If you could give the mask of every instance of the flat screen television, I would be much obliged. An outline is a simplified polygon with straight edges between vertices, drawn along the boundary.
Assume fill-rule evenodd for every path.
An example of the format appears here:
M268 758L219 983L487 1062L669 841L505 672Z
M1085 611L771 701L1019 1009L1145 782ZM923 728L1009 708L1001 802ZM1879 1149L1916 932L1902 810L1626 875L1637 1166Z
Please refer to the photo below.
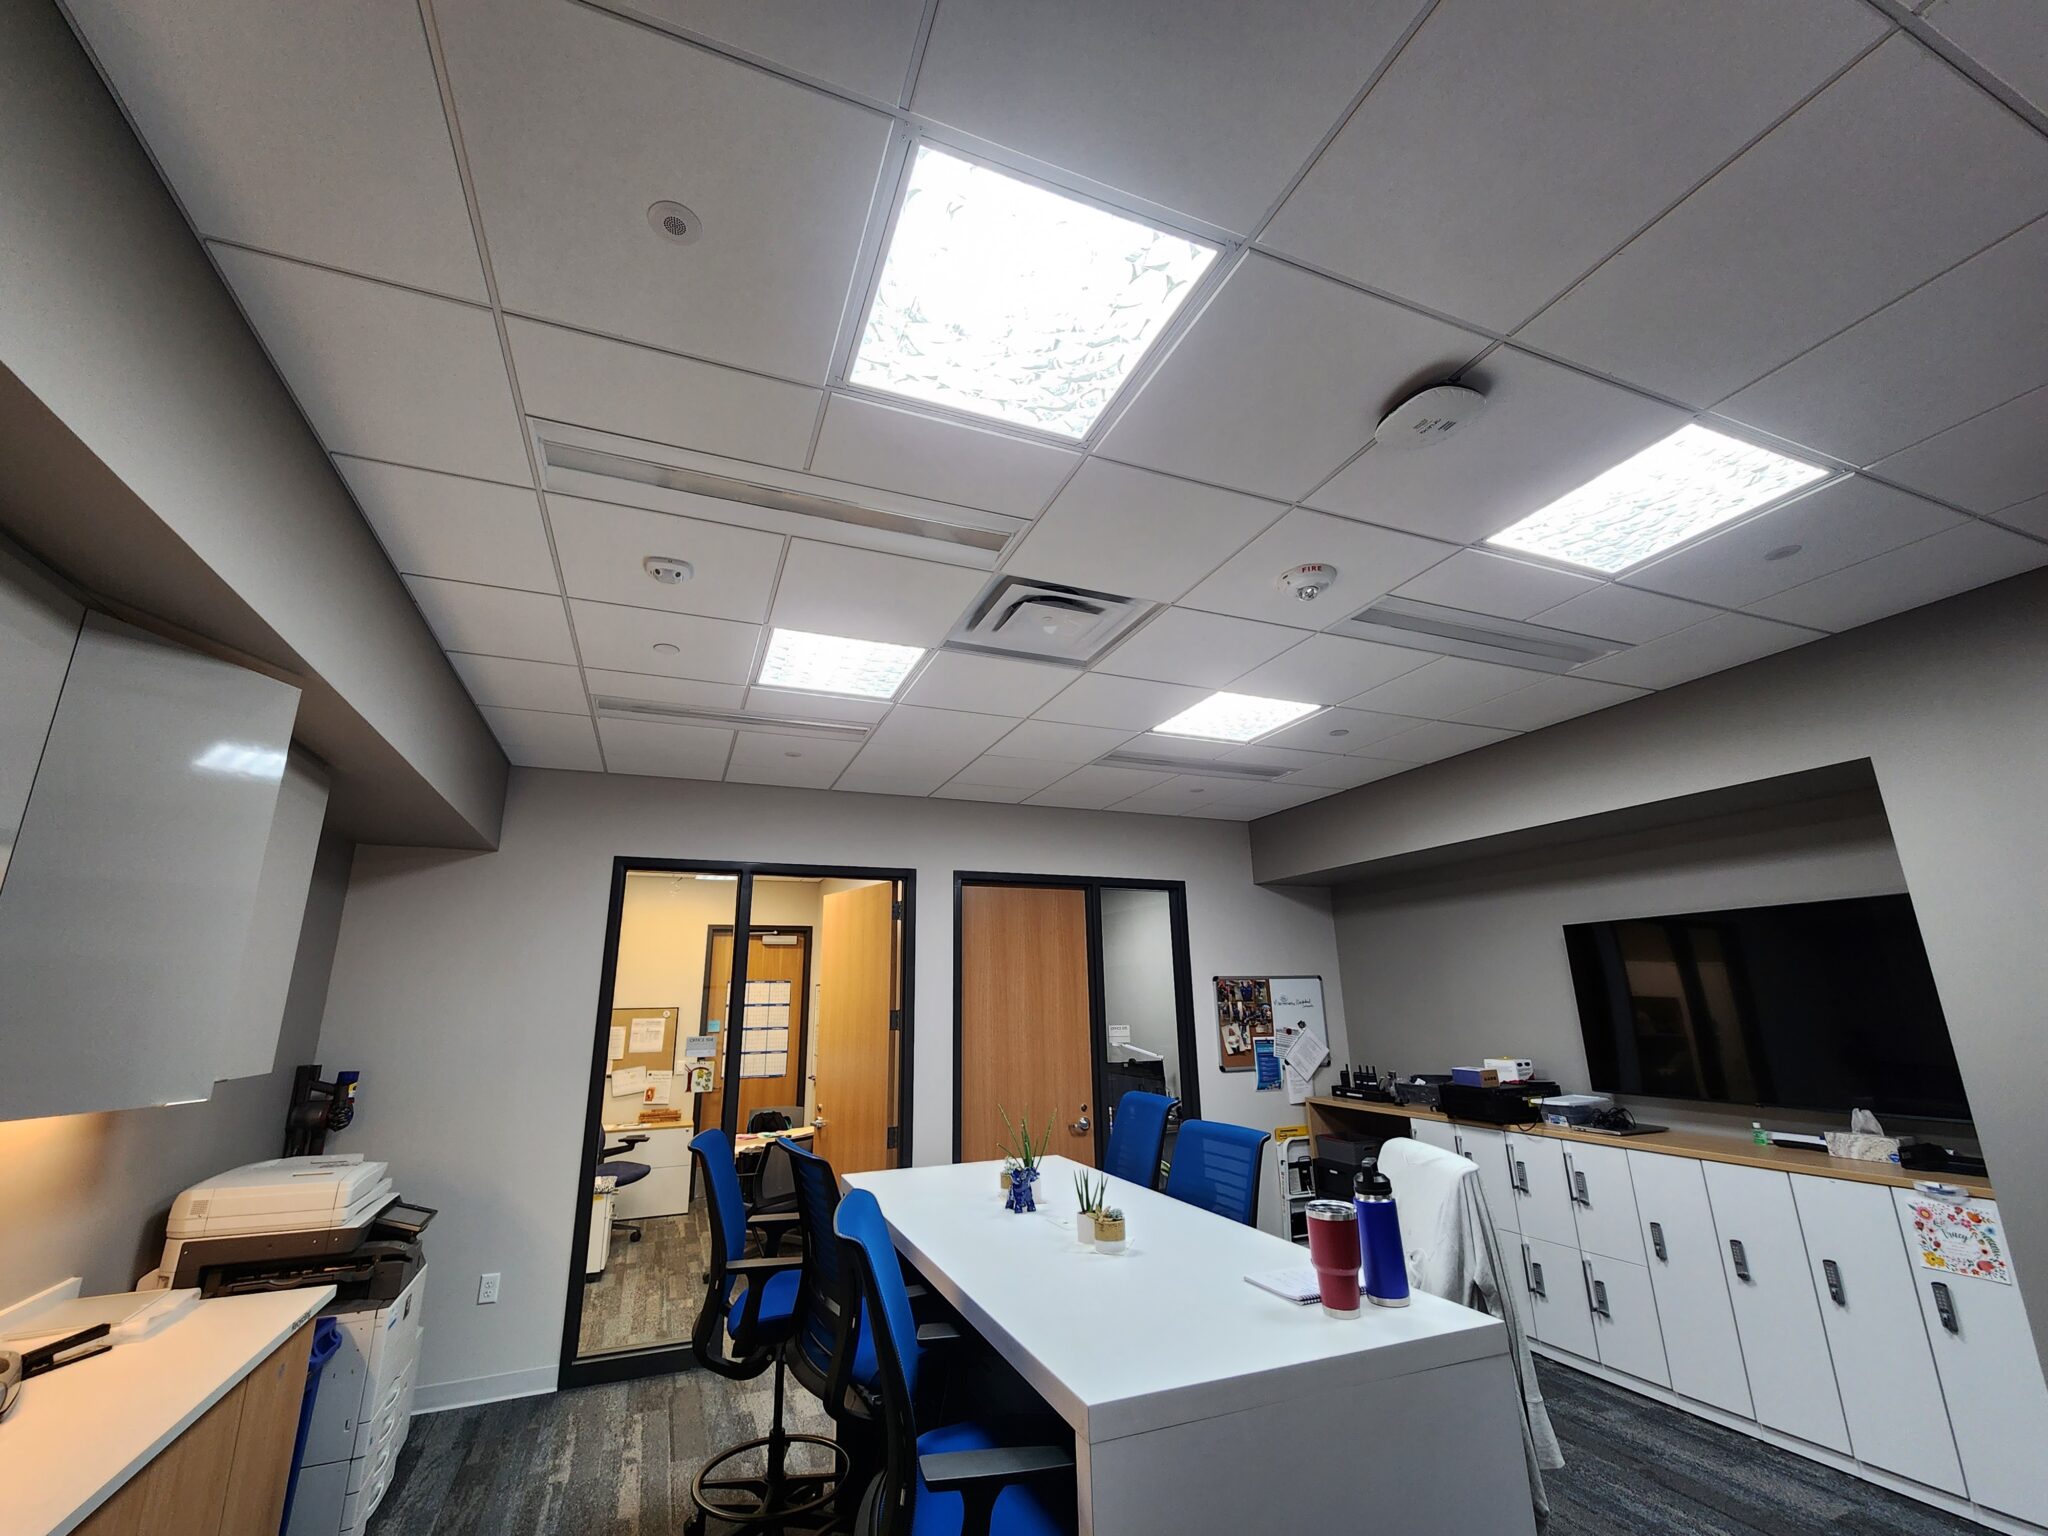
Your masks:
M1967 1121L1969 1110L1945 1019L1910 900L1901 895L1573 924L1563 928L1594 1090L1619 1094L1846 1114L1856 1106L1902 1117Z

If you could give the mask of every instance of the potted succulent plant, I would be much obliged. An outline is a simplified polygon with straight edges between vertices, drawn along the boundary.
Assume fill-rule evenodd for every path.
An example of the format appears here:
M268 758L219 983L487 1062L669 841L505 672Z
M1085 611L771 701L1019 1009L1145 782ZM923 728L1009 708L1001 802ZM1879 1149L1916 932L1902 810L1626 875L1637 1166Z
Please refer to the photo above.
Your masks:
M1036 1211L1034 1187L1040 1172L1040 1164L1050 1145L1054 1127L1050 1119L1045 1134L1034 1140L1028 1114L1021 1134L1015 1127L1003 1106L999 1102L998 1109L1004 1124L1007 1139L997 1146L1007 1160L1007 1208L1016 1214Z
M1092 1179L1086 1172L1077 1172L1074 1179L1077 1202L1076 1231L1078 1241L1085 1246L1092 1245L1096 1239L1096 1219L1103 1207L1106 1195L1106 1178L1099 1175Z
M1120 1208L1106 1208L1097 1212L1094 1219L1095 1246L1099 1252L1111 1255L1121 1254L1125 1251L1127 1243L1127 1229L1125 1215Z

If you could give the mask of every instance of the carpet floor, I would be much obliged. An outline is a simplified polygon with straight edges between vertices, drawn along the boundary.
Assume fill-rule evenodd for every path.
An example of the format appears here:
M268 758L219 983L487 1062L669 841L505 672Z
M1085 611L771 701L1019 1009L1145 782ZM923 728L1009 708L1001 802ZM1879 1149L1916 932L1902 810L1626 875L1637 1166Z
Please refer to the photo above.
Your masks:
M709 1235L699 1203L687 1215L643 1218L641 1241L629 1241L624 1232L614 1232L604 1274L585 1284L578 1353L585 1357L629 1349L688 1342L705 1292L704 1276L709 1266Z

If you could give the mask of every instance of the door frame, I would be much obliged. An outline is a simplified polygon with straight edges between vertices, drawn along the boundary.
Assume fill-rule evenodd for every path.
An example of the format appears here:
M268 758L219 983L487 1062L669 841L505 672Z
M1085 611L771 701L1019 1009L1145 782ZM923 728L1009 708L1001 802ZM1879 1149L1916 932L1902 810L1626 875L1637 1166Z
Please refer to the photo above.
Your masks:
M689 1343L659 1345L579 1359L580 1324L593 1203L591 1193L602 1135L603 1075L608 1065L609 1029L627 876L631 872L712 873L737 875L733 927L751 926L753 881L758 874L894 882L901 893L899 991L898 1090L899 1166L907 1165L913 1144L914 988L916 916L916 870L909 868L618 855L613 860L590 1049L589 1079L583 1121L558 1367L557 1390L697 1369ZM726 1081L737 1080L739 1030L728 1030ZM744 991L746 947L735 944L732 983ZM734 1094L725 1117L737 1122L738 1096Z
M1131 877L1081 876L955 870L953 884L952 1027L952 1160L962 1159L963 1054L962 977L963 946L962 892L969 885L1077 888L1084 892L1090 1002L1091 1085L1100 1099L1102 1062L1106 1047L1103 944L1100 895L1104 889L1160 890L1168 895L1181 1085L1180 1103L1183 1120L1200 1117L1190 942L1188 934L1186 886L1185 881ZM1107 1151L1107 1113L1099 1101L1093 1114L1098 1164Z

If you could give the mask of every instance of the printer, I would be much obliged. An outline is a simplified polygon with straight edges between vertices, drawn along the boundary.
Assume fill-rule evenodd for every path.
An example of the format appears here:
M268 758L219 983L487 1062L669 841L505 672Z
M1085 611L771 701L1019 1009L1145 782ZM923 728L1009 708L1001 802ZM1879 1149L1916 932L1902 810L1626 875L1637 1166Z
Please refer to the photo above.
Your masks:
M310 1284L335 1284L342 1300L388 1300L397 1296L423 1264L419 1237L435 1212L407 1204L394 1190L386 1164L351 1153L275 1158L233 1169L183 1191L170 1208L161 1266L142 1282L142 1288L198 1288L208 1296L283 1289Z

